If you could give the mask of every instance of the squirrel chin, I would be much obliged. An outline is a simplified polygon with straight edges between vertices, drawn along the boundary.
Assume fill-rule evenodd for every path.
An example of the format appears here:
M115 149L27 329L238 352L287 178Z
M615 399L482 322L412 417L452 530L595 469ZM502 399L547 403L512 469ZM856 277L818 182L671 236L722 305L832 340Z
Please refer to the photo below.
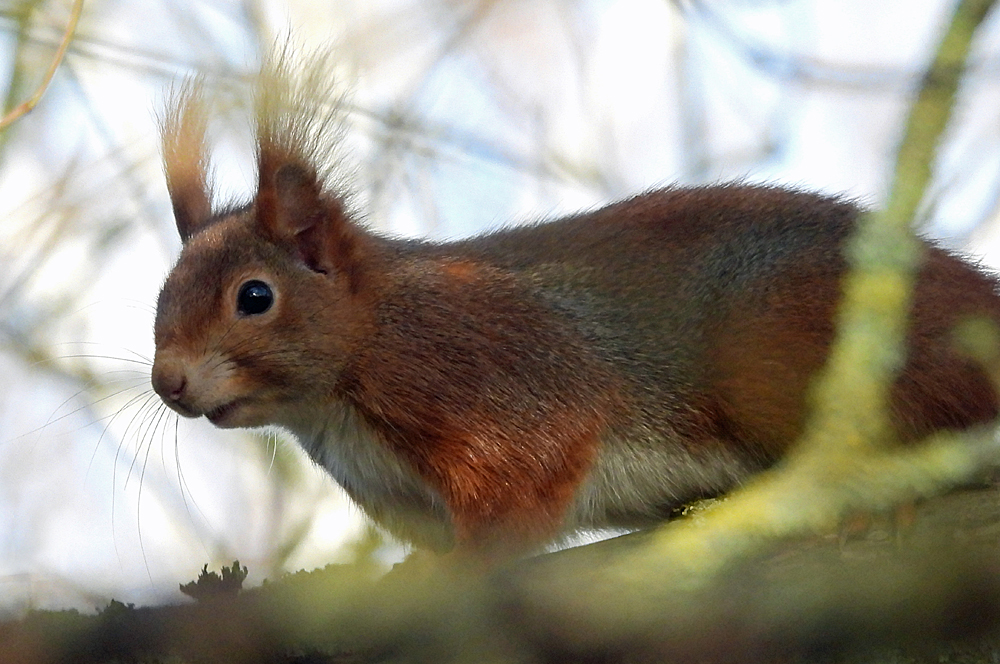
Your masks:
M237 428L251 428L261 426L269 423L254 416L253 402L244 398L238 398L215 407L203 414L215 427L224 429Z

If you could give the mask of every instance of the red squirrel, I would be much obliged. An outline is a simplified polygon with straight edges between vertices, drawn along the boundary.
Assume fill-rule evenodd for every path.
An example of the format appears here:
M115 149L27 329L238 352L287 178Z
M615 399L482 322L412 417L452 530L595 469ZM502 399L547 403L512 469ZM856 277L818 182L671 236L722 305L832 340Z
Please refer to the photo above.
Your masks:
M197 85L187 85L173 100L162 122L165 172L183 249L158 298L152 385L167 405L185 417L206 417L219 428L277 426L290 432L377 524L417 546L475 552L531 549L579 528L640 528L663 520L684 503L725 491L780 459L802 430L810 381L823 364L835 332L833 321L846 268L844 248L861 211L846 200L776 187L737 184L652 191L593 211L448 242L393 239L365 229L335 173L341 120L322 58L297 68L285 53L267 60L256 91L257 191L251 203L213 210L206 142L207 106ZM998 415L997 391L985 371L952 346L953 327L968 316L1000 321L997 278L928 242L917 281L905 367L893 386L890 408L895 432L902 441L989 421Z

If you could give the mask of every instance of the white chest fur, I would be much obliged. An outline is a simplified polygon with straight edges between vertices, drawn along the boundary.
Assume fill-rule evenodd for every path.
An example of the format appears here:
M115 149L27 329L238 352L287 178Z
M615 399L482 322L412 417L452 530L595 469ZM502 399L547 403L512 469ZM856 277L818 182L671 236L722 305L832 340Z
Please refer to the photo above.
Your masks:
M314 461L324 467L368 516L396 536L435 548L450 547L453 537L450 515L440 495L406 462L390 449L387 444L349 405L335 404L322 409L318 417L316 411L303 413L304 417L285 424Z

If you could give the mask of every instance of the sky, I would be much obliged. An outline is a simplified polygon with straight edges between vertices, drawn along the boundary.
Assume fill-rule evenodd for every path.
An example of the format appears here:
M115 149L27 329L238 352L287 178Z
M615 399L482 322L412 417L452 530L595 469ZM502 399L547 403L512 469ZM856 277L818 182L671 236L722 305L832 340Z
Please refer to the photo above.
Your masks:
M205 563L214 569L237 558L251 569L249 581L344 559L364 527L362 518L323 472L304 459L291 440L215 429L206 423L160 417L147 384L156 294L179 249L160 166L155 117L171 84L199 73L227 99L226 115L212 127L219 202L247 199L254 173L246 117L246 84L267 45L289 33L305 45L331 44L342 54L348 154L343 176L355 191L364 222L385 233L448 240L502 225L559 216L659 187L741 180L772 182L853 197L872 207L884 202L906 102L955 3L938 0L667 2L663 0L323 0L272 2L180 2L176 0L89 0L67 59L39 107L0 137L0 446L0 612L34 607L94 609L112 599L141 603L179 600L177 585L193 579ZM1000 266L995 248L1000 168L1000 22L994 15L982 29L939 161L923 230L947 245ZM43 1L22 26L0 9L0 77L9 100L25 98L44 71L68 16L69 1Z

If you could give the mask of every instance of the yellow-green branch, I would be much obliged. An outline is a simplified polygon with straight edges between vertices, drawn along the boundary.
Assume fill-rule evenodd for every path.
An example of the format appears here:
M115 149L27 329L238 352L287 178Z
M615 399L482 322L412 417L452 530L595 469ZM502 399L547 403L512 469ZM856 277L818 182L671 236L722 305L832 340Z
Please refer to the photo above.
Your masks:
M974 33L994 3L990 0L965 0L958 5L925 76L909 114L900 146L888 203L882 212L863 215L848 251L849 269L838 319L838 337L813 395L813 412L802 439L783 464L692 519L668 525L629 564L617 566L612 583L640 581L656 570L673 575L673 585L700 584L738 557L745 556L780 538L831 528L850 510L886 509L905 500L933 493L968 478L987 444L974 444L966 437L945 433L907 450L893 450L884 445L890 431L886 407L889 388L903 362L913 279L922 255L911 225L931 178L935 149L948 123Z
M4 128L31 111L39 102L46 91L63 59L74 34L82 12L83 0L75 0L67 27L47 72L41 83L31 97L14 108L0 119L0 129Z

